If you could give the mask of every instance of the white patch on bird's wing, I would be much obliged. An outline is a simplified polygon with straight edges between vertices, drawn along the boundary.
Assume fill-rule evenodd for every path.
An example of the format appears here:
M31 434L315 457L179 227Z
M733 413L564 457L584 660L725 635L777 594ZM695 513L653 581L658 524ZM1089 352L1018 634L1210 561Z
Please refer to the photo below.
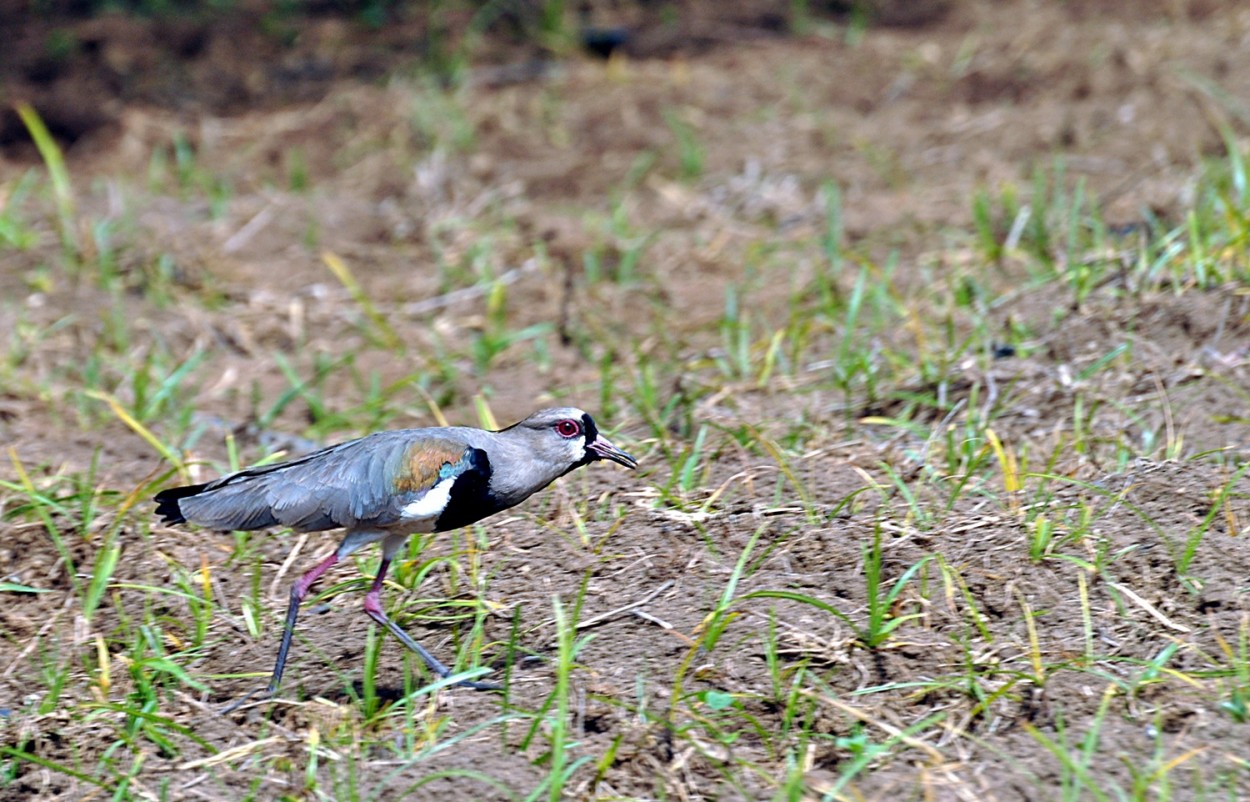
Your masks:
M452 487L457 477L452 476L441 480L432 487L420 498L404 506L401 511L402 517L409 520L437 518L447 506Z

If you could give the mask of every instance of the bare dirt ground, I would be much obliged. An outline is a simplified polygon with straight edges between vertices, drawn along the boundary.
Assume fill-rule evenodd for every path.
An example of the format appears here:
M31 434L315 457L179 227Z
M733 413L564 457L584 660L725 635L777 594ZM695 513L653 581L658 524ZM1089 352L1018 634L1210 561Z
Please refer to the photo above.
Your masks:
M966 2L848 39L842 26L784 37L749 17L609 62L569 57L515 81L482 64L453 96L416 78L381 80L387 61L283 94L239 67L236 93L187 105L116 96L67 151L81 212L128 231L110 287L57 271L50 223L37 246L0 251L0 328L9 340L0 411L6 481L21 485L19 466L52 496L71 497L72 476L91 476L108 508L165 470L152 448L84 389L90 381L129 404L145 392L99 350L127 359L202 353L186 409L155 402L143 424L215 466L228 464L224 434L234 430L245 462L269 454L272 434L338 440L379 425L429 425L434 402L450 420L473 423L480 394L503 423L555 399L593 408L645 462L640 475L588 469L483 530L488 549L450 538L429 548L473 561L480 588L446 567L411 595L487 599L486 663L504 662L513 625L523 648L550 658L556 643L551 597L577 598L590 640L577 659L575 728L580 754L612 757L579 770L570 798L780 799L774 735L794 726L784 708L756 697L781 664L819 676L803 727L817 734L798 754L802 798L1031 800L1082 796L1076 770L1044 745L1098 737L1090 761L1103 781L1173 799L1250 798L1249 724L1220 708L1221 656L1246 655L1249 484L1235 466L1250 455L1250 295L1243 284L1193 292L1106 283L1077 298L1065 285L1032 286L1021 259L986 267L971 245L976 193L1030 186L1057 161L1123 238L1112 258L1132 261L1143 231L1184 223L1204 161L1226 155L1225 131L1244 139L1250 102L1250 13L1241 2ZM69 709L126 695L134 645L107 640L131 618L162 621L169 652L191 636L184 599L136 591L210 583L228 609L184 669L203 686L169 692L160 713L195 735L145 745L133 788L150 799L333 798L340 782L396 799L422 776L415 798L524 798L549 772L527 725L474 727L543 704L555 678L548 660L515 665L509 699L451 689L430 702L421 726L464 737L408 773L376 743L355 770L307 791L308 733L345 726L366 648L357 584L305 619L282 701L217 715L269 667L287 582L334 543L330 535L255 538L244 561L232 535L160 528L143 501L121 513L124 553L102 607L89 622L43 523L6 489L0 576L52 592L4 595L0 668L2 743L88 773L112 744L139 736ZM848 253L875 264L898 260L887 282L904 298L963 275L980 286L1002 358L962 362L943 383L900 369L886 386L843 394L816 388L831 352L804 355L812 369L764 383L715 375L725 348L726 287L735 285L760 331L782 330L802 293L830 270L819 248L828 182L838 185ZM911 618L881 650L862 649L848 624L791 598L740 607L716 649L693 653L744 550L752 552L736 593L782 590L818 598L858 618L867 607L864 548L880 532L887 578L929 560L892 609ZM1056 477L1015 494L1000 481L946 496L934 482L919 499L892 491L929 470L941 440L979 408L994 409L993 431L1034 473ZM682 456L704 424L719 432L804 433L805 449L783 464L725 439L703 457L684 506L670 499ZM0 799L78 799L106 792L28 761L8 770ZM1058 529L1094 532L1059 559L1030 560L1026 511L1044 495ZM721 710L689 702L679 726L664 717L688 692L731 693L759 731L715 742ZM7 122L0 177L7 198L36 157ZM321 260L324 250L342 256L387 323L379 328ZM116 515L102 515L67 542L70 558L89 567ZM31 713L31 694L67 654L72 667L56 710ZM499 314L510 331L535 331L482 363L459 344L485 342ZM662 438L630 397L644 371L658 371ZM412 663L387 642L377 672L385 694L400 696ZM305 377L350 358L273 416L264 415L291 386L274 353ZM210 41L183 47L191 73L248 56ZM839 786L863 736L906 735ZM259 638L242 629L238 600L258 586L270 621ZM453 655L458 637L440 622L411 621L417 639ZM879 341L922 348L927 324L902 322ZM453 292L506 276L506 311L492 310L489 291ZM113 654L113 694L87 666L101 647ZM591 281L587 253L605 273L632 271L636 281ZM1199 531L1203 543L1182 572L1176 563ZM1105 371L1100 360L1120 343L1129 351ZM1223 449L1227 463L1181 458ZM849 294L855 272L830 278ZM76 506L54 512L71 526ZM952 340L972 335L955 319Z

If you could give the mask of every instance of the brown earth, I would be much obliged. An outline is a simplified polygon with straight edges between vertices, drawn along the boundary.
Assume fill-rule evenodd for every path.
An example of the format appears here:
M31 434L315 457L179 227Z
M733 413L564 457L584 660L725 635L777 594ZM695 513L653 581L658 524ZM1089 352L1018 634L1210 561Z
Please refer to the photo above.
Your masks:
M123 362L158 351L207 354L194 391L195 421L147 421L216 466L227 461L222 434L236 429L245 459L265 455L273 432L349 437L367 412L336 428L305 401L248 428L290 386L271 355L284 354L307 377L320 359L354 359L319 388L327 408L361 410L376 375L398 425L428 425L428 406L405 382L413 374L450 419L473 423L473 397L484 391L501 422L554 399L595 405L605 375L625 389L646 364L684 367L660 379L664 396L681 400L664 442L618 398L612 420L648 466L638 476L588 469L485 528L487 550L453 537L430 547L478 570L441 566L413 598L483 598L498 609L486 622L486 660L504 661L515 614L522 648L549 657L555 645L551 598L585 596L579 619L594 622L576 674L578 754L617 754L592 791L589 768L577 776L586 797L765 799L774 784L730 782L725 767L741 761L780 771L770 738L789 727L777 706L752 696L770 684L768 662L805 663L831 691L809 709L812 730L853 739L862 727L879 737L939 714L945 719L858 776L844 793L871 799L1059 799L1060 765L1033 733L1079 741L1099 721L1098 773L1126 786L1159 753L1178 764L1172 799L1200 798L1199 782L1250 798L1245 759L1249 732L1185 677L1206 675L1247 631L1247 481L1234 467L1248 455L1250 298L1243 286L1186 292L1103 285L1082 299L1052 285L1032 292L1024 265L1008 258L986 286L999 339L1021 341L1015 355L962 368L963 381L931 386L921 374L872 396L803 392L804 381L718 383L711 373L728 284L740 284L763 330L784 325L792 297L827 268L807 246L825 225L824 182L838 183L850 250L874 264L900 254L891 280L903 294L940 276L980 274L967 236L976 191L1028 183L1057 160L1126 234L1121 258L1132 258L1136 230L1183 221L1204 160L1225 154L1224 129L1244 141L1250 104L1250 13L1239 2L967 2L847 41L841 28L784 37L752 16L607 63L570 57L513 82L482 66L453 104L417 80L378 80L404 49L388 49L353 81L349 65L282 95L267 52L201 44L178 51L190 74L263 72L226 100L198 91L187 106L137 84L110 99L68 149L83 217L127 219L121 294L50 270L51 223L40 248L0 252L0 324L16 354L0 398L0 437L41 488L60 495L95 463L94 483L122 496L165 470L146 442L76 390L101 342ZM128 617L157 616L172 643L191 637L185 600L132 590L199 586L201 565L230 610L185 669L209 690L172 692L161 710L218 750L253 745L233 762L194 764L211 753L186 739L175 756L147 748L143 786L172 782L170 799L237 799L260 777L259 799L300 793L309 732L348 718L366 644L354 571L335 572L349 586L321 616L307 610L282 701L217 715L269 666L287 581L333 545L332 535L254 539L263 574L237 574L231 535L159 528L141 503L122 523L124 559L97 619L85 622L41 521L21 514L21 495L5 491L0 576L54 592L8 595L0 621L0 692L11 711L2 741L88 772L123 727L106 706L88 720L64 712L99 691L83 671L71 677L59 710L35 716L25 699L54 655L29 644L87 655ZM392 800L423 775L470 766L507 787L445 776L418 793L481 799L522 797L547 775L525 725L472 728L506 713L495 696L447 690L427 713L465 739L405 775L386 750L359 757L363 785ZM896 612L918 614L884 650L865 651L845 623L792 600L742 605L715 651L691 653L744 548L758 555L738 591L792 590L863 615L865 546L881 529L887 578L937 553L918 576L940 591L904 593ZM980 404L1000 437L1036 472L1056 475L1034 499L989 484L909 502L891 491L883 465L906 476L940 460L943 427L963 425ZM775 462L722 442L700 467L701 488L679 505L662 498L671 462L702 424L781 436L795 420L821 436L791 467L817 514L813 521ZM513 328L550 323L543 360L513 346L484 372L461 355L449 374L440 356L492 325L482 296L446 293L508 270L507 320ZM1063 558L1028 561L1027 505L1043 499L1062 532L1085 521L1096 536L1067 543ZM755 737L717 744L717 711L682 696L713 688L741 695L761 729ZM381 349L359 307L321 261L322 250L343 256L404 345ZM0 799L79 799L88 789L65 775L22 763ZM820 798L854 757L847 745L829 738L805 754L809 798ZM91 566L110 516L81 521L70 505L57 515L76 565ZM512 666L512 709L538 709L555 681L549 661ZM616 271L640 237L649 237L637 284L588 281L579 273L588 252ZM918 394L942 395L952 416L931 415L932 439L887 426ZM0 204L34 161L14 133L0 152ZM237 603L258 580L273 618L260 639L247 635ZM702 175L687 180L666 114L682 120L702 146ZM195 155L182 191L152 157L182 139ZM388 642L378 672L387 694L400 695L412 663ZM442 655L459 649L455 627L416 620L413 634ZM795 254L784 281L764 274L763 247ZM129 27L107 59L124 66L145 51ZM118 694L126 694L128 644L111 642ZM321 53L342 28L322 25L301 53ZM1187 576L1177 572L1177 555L1205 531ZM1177 458L1226 448L1229 466ZM1120 342L1130 347L1105 370L1084 373ZM1155 460L1124 457L1124 435L1139 443ZM773 626L783 649L771 656L758 633ZM1068 453L1079 424L1094 447ZM985 676L976 689L930 679ZM221 209L212 208L213 181L229 187ZM81 99L100 89L88 81L64 92ZM293 170L306 172L307 191L291 189ZM669 681L690 660L683 688Z

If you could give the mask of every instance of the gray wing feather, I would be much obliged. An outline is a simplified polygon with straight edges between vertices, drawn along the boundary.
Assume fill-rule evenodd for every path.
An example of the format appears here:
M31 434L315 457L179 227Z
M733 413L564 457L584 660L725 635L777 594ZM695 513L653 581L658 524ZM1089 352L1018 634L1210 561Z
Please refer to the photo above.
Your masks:
M392 482L415 431L394 431L380 433L329 448L290 462L242 471L209 483L199 494L180 499L180 507L187 520L208 527L227 530L248 530L280 525L308 532L363 525L386 526L398 522L401 506L421 497L426 489L395 496Z

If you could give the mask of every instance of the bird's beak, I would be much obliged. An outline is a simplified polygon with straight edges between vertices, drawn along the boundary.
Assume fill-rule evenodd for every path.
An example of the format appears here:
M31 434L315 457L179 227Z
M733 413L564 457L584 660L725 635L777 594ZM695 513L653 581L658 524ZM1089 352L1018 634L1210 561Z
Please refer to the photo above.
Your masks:
M638 463L635 458L613 445L600 434L596 439L587 445L588 449L596 455L596 459L606 459L617 463L631 469L636 469Z

